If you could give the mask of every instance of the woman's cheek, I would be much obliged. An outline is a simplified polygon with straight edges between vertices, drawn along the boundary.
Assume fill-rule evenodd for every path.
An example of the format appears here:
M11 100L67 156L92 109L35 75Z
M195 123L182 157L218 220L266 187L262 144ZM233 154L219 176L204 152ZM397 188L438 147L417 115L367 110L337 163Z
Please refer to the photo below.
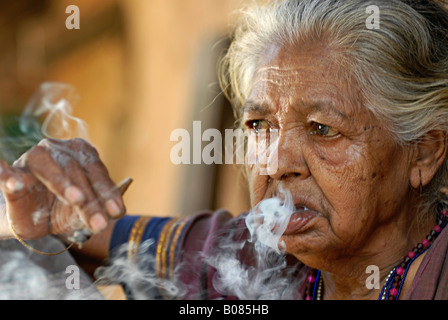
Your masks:
M245 159L245 163L251 197L252 206L261 201L265 195L268 186L270 172L268 167L270 163L270 156L272 152L272 146L267 144L267 140L265 136L261 135L255 135L251 134L247 141L247 150ZM274 154L277 154L276 150Z
M251 205L254 206L262 200L265 196L269 181L269 176L261 175L257 166L253 165L251 169L248 164L246 167L247 176L249 184L249 190L251 201Z
M359 201L355 201L359 197L365 196L370 182L368 178L370 170L365 158L356 153L334 148L329 152L314 149L313 151L309 150L309 157L307 161L313 179L316 183L331 207L337 209L355 207L359 205Z

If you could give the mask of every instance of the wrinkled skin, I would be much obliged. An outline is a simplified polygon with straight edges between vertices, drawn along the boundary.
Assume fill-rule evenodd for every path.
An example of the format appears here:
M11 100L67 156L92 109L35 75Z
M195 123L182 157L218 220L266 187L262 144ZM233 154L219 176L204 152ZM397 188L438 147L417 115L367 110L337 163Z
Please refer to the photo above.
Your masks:
M245 106L243 119L250 131L249 144L253 144L258 129L277 129L279 135L274 153L278 156L278 171L261 174L261 166L256 163L247 167L252 202L255 206L262 199L274 196L280 184L291 191L296 206L306 206L315 213L315 217L300 229L282 236L287 251L311 267L321 269L324 274L324 299L377 299L379 290L368 290L365 285L366 267L373 264L380 268L382 280L402 256L425 236L434 221L423 221L416 225L419 201L418 188L431 180L446 156L446 143L442 133L435 131L430 134L437 139L427 139L417 145L401 147L391 138L384 124L363 108L356 84L350 82L335 61L336 53L322 45L315 44L298 48L269 46L259 62L252 89ZM0 238L13 238L9 222L23 239L36 239L49 234L65 236L80 228L88 227L94 234L80 252L100 264L108 255L109 243L116 219L123 216L126 210L121 196L96 150L85 141L78 139L64 141L46 139L26 153L12 167L0 161L0 187L8 214L0 213ZM411 282L414 272L410 270L405 285ZM418 260L411 265L418 266Z
M416 149L411 147L401 147L391 137L383 123L377 119L363 106L355 83L351 83L336 63L337 54L324 46L315 44L298 49L271 45L260 60L251 91L244 107L243 121L252 133L258 129L277 129L279 134L277 150L278 170L272 175L260 175L260 166L252 165L247 168L253 205L276 194L279 184L290 190L297 206L305 206L317 212L316 216L297 232L282 236L287 251L311 267L324 270L327 298L331 297L332 288L340 294L332 297L369 298L370 292L365 292L366 267L370 264L380 266L382 277L417 243L430 231L432 221L422 226L423 232L415 229L416 209L419 199L412 185L416 178ZM254 142L253 133L249 138L249 144ZM433 172L424 172L425 178Z

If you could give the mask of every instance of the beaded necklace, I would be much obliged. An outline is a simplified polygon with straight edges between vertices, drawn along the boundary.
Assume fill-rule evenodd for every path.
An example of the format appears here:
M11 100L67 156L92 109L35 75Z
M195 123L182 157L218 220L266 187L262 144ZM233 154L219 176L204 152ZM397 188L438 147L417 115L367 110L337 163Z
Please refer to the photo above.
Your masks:
M437 215L437 223L428 235L410 251L403 258L400 264L395 267L391 270L386 278L385 284L382 289L380 294L377 300L398 300L405 279L410 266L417 258L419 256L428 249L446 225L448 221L448 210L442 208ZM305 300L321 300L322 296L322 292L323 282L320 270L312 269L309 274L306 280Z

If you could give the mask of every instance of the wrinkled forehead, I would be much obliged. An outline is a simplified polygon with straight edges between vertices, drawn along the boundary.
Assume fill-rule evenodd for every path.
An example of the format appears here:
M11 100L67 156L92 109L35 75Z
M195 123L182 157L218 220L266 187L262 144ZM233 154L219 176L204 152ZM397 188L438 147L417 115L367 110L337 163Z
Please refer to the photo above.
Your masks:
M259 71L260 70L269 65L276 66L281 69L288 68L292 65L297 65L310 64L317 58L321 60L333 56L334 51L329 47L319 43L312 43L300 45L284 45L271 42L263 51L258 60L257 66ZM300 56L300 64L298 62L296 57Z
M327 101L336 106L344 107L346 112L359 110L361 103L356 84L352 83L346 72L341 66L337 57L331 50L320 45L315 45L299 47L293 47L270 45L261 56L253 78L252 87L248 100L274 104L277 110L284 104L296 103L302 101L313 103L313 101Z

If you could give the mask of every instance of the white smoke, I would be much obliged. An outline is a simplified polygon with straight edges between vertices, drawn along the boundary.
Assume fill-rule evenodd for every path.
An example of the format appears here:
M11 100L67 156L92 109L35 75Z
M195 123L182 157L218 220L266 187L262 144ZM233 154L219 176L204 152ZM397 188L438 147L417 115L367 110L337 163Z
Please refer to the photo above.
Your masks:
M71 274L66 272L68 266L76 266L76 262L68 253L64 253L56 258L36 255L30 252L15 240L2 240L0 244L0 300L78 300L82 299L89 300L95 300L104 298L92 283L86 273L77 267L79 271L76 275L76 289L66 284L70 281ZM30 245L43 251L49 251L49 252L61 250L64 246L61 242L51 237L47 237L39 240L29 241Z
M216 270L213 280L213 288L209 288L209 292L205 293L206 298L218 293L224 296L231 296L242 300L269 299L299 299L298 288L303 282L303 277L297 277L298 265L288 265L283 244L280 239L295 209L290 192L280 187L278 196L263 200L246 215L235 219L241 226L228 230L227 234L219 238L214 249L207 253L198 252L196 257L186 257L184 261L196 261L200 259L209 267ZM98 269L96 275L101 283L122 283L133 299L158 299L162 298L179 299L187 298L200 299L204 296L185 296L188 291L188 285L180 281L180 274L184 268L190 267L187 263L177 266L172 279L168 280L158 279L154 270L149 267L155 265L156 261L155 257L146 251L155 244L151 241L143 244L139 254L138 263L131 262L126 256L127 244L118 250L117 257L110 261L110 265ZM240 231L248 231L250 235L241 237ZM240 229L245 222L246 228Z
M216 269L216 273L213 282L215 289L222 294L231 295L243 300L266 299L298 299L298 288L304 278L296 278L297 265L288 266L285 251L285 245L280 239L288 224L290 218L295 209L290 192L280 187L278 191L278 196L263 200L249 212L245 219L246 226L250 234L249 239L238 242L229 238L221 242L215 253L207 258L208 263ZM240 253L244 251L244 247L248 247L251 255L249 264L242 261Z
M89 140L87 125L83 120L78 118L73 115L73 107L77 102L79 98L74 87L63 83L48 82L42 84L29 101L19 119L19 125L21 132L26 133L31 132L39 134L38 138L69 139L77 137L82 139Z
M134 261L127 258L126 253L129 245L125 244L118 248L108 266L103 266L96 269L95 274L97 285L121 284L130 298L137 300L177 299L183 298L186 292L185 287L177 278L178 272L175 270L173 279L169 280L158 277L153 267L156 265L156 258L147 252L155 245L154 239L149 239L140 244L139 248L138 259Z
M286 229L291 216L294 212L295 208L291 194L280 185L277 196L272 198L266 199L262 201L254 208L249 213L246 218L246 225L251 235L250 241L255 243L257 249L261 250L262 246L260 245L265 245L271 248L278 254L284 253L286 248L284 242L280 242L280 239Z
M19 116L8 116L4 115L0 116L0 157L9 163L12 163L24 152L35 145L44 138L63 139L69 139L77 137L89 141L87 125L83 120L76 118L73 114L73 106L77 103L78 99L74 87L67 84L54 82L47 82L42 84L28 102L23 111Z

